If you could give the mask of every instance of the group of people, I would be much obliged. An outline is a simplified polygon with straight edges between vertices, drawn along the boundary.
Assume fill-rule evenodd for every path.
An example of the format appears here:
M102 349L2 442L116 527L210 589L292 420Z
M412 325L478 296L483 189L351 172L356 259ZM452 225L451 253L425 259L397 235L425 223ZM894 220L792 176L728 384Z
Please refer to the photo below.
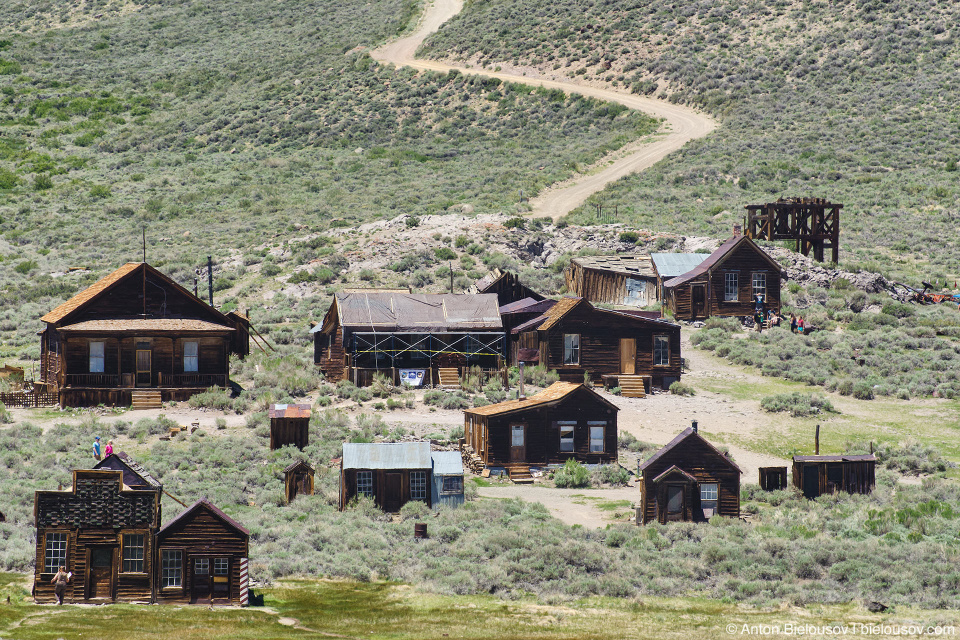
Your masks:
M804 318L801 316L797 316L791 313L790 319L791 317L790 329L792 333L804 334L806 330L806 326Z
M762 294L756 294L754 301L754 326L757 332L760 332L765 325L772 327L780 325L780 318L774 309L767 310Z
M114 453L112 440L108 440L105 448L101 451L100 436L95 436L95 438L92 449L93 449L93 458L99 461L104 458L108 457Z

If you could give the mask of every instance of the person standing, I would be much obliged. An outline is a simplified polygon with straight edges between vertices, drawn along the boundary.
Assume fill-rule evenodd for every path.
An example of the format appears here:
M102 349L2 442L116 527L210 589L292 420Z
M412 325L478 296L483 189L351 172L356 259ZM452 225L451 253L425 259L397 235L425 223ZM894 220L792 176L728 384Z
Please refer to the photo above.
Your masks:
M108 440L106 446L104 450L104 458L106 458L114 454L112 440Z
M63 605L63 597L67 586L70 580L71 576L66 570L66 567L61 565L58 571L51 582L55 586L55 590L54 590L58 605Z
M798 319L798 333L802 335L805 333L805 322L802 316L801 315Z
M791 333L796 333L798 325L797 318L795 314L791 313L790 318L790 329Z
M97 461L101 460L101 452L100 437L96 436L92 447L93 451L93 456Z

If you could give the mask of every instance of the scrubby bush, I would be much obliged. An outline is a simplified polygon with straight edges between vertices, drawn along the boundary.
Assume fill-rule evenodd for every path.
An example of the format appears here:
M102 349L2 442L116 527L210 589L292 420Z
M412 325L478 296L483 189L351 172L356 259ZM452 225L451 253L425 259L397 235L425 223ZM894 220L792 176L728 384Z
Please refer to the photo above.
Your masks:
M608 484L616 486L624 486L630 481L630 473L624 468L618 464L609 464L607 465L600 465L594 473L592 474L596 484Z
M638 453L642 453L659 449L659 446L652 443L641 441L631 434L623 431L618 432L618 449L621 449Z
M671 394L683 396L691 396L695 395L695 391L693 387L678 380L672 383L669 388Z
M763 410L774 413L779 412L789 412L792 416L797 417L814 415L823 412L836 412L829 400L820 394L793 392L763 397L760 403Z
M205 391L191 396L188 402L189 406L196 408L203 408L214 409L224 411L231 410L233 406L233 399L230 392L224 388L216 387L211 387Z
M591 480L591 473L584 465L570 457L565 464L554 473L553 479L556 486L562 488L581 488L590 486Z

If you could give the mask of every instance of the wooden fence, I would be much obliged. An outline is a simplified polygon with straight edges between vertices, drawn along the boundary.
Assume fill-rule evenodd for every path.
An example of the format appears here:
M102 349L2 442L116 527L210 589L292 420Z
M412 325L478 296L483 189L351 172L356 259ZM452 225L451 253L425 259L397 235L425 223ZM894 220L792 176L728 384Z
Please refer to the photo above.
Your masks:
M57 406L59 403L59 394L56 392L41 392L16 392L0 393L0 402L7 407L24 408Z

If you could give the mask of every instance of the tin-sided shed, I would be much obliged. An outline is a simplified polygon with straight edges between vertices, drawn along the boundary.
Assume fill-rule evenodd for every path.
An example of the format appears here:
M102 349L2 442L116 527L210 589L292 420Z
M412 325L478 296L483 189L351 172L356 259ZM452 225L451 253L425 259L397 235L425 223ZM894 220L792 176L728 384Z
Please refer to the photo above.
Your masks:
M650 255L610 255L573 258L564 273L567 287L572 294L593 302L633 306L644 306L654 303L657 299L656 277Z
M876 457L872 454L861 454L859 455L828 455L794 456L792 474L794 486L802 491L805 497L812 498L841 491L863 494L871 493L876 483L875 478Z
M309 425L311 413L311 404L270 404L268 412L270 423L270 449L274 450L291 444L301 450L308 446L309 436Z
M451 507L458 507L464 503L464 471L461 454L456 451L436 451L431 453L433 478L432 485L432 504L435 509L441 505Z

